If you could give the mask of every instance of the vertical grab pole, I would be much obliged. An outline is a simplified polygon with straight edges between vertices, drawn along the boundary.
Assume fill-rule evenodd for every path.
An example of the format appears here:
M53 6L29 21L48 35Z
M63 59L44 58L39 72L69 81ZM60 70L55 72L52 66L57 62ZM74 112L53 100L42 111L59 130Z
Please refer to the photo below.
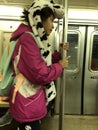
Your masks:
M64 115L65 101L65 91L66 83L65 85L66 81L66 75L65 70L64 68L63 73L61 76L60 87L60 97L59 112L59 130L65 130L64 125ZM68 23L68 0L63 0L63 4L65 9L65 17L63 19L63 31L62 38L62 42L65 43L67 42L67 37ZM63 51L63 57L66 57L67 56L67 52L65 51Z

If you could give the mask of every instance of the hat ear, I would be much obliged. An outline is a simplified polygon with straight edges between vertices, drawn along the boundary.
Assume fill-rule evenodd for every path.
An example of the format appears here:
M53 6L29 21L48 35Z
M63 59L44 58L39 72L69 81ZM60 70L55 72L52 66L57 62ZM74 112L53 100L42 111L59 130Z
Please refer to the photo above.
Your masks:
M56 18L60 19L64 17L64 7L63 6L58 4L54 4L53 6L55 18Z

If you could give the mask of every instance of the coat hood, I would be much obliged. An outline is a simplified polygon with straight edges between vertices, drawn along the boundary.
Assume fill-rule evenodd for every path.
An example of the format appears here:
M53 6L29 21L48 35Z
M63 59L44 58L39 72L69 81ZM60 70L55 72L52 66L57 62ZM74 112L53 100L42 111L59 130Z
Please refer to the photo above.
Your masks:
M31 30L30 26L26 25L22 23L22 24L19 25L19 26L12 34L10 41L18 39L23 33L28 32L32 32L32 28Z

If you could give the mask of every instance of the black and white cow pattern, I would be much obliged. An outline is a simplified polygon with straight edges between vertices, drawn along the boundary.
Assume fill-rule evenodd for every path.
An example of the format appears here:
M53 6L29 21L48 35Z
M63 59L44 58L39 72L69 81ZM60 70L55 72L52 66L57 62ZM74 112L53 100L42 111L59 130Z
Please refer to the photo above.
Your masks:
M34 0L29 10L28 9L29 14L28 16L30 25L32 28L32 30L38 41L38 43L37 43L40 49L42 57L46 63L47 65L51 65L51 45L48 40L47 36L44 30L40 16L40 10L45 7L47 6L51 8L53 10L55 17L56 18L61 19L59 18L63 18L64 14L64 9L62 5L57 4L52 0ZM46 85L46 92L47 98L47 102L51 101L56 96L56 92L54 83L53 80L50 84Z

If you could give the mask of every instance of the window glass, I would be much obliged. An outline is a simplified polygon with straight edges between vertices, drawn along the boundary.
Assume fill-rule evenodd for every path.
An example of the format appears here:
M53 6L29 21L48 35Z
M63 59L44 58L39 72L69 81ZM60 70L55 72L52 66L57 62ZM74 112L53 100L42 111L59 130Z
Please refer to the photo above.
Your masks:
M94 35L93 39L92 52L91 66L91 69L95 71L98 71L98 35Z
M78 38L78 34L76 33L69 33L68 36L68 40L67 40L69 43L69 47L70 45L67 55L69 56L70 54L71 58L69 60L69 64L68 69L70 70L78 68L77 67L77 63L78 49L78 40L79 42Z

